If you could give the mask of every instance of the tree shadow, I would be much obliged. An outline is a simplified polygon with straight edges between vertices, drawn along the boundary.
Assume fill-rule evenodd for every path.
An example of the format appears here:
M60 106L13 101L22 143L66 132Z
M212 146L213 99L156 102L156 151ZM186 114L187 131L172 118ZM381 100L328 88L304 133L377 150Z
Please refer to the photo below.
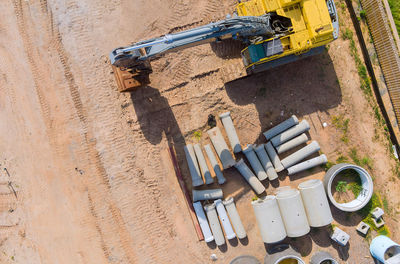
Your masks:
M238 105L243 105L254 104L258 113L262 131L266 131L269 128L286 119L293 114L301 116L305 116L319 111L324 112L339 105L342 100L342 94L333 63L328 53L324 53L271 69L267 71L235 80L225 84L226 91L231 100ZM257 144L265 142L265 138L261 133L255 143Z

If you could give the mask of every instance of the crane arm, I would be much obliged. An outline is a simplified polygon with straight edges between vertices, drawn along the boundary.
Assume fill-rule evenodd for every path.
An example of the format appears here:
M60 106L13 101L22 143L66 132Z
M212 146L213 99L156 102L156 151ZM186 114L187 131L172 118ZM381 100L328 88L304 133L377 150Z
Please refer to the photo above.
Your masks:
M192 29L172 34L168 34L160 37L142 41L126 47L118 48L112 51L110 55L111 64L117 67L128 68L135 68L139 67L149 60L162 54L206 43L217 41L228 38L236 38L246 42L251 38L260 36L269 38L275 33L271 25L271 19L269 14L257 17L251 16L244 16L229 18Z

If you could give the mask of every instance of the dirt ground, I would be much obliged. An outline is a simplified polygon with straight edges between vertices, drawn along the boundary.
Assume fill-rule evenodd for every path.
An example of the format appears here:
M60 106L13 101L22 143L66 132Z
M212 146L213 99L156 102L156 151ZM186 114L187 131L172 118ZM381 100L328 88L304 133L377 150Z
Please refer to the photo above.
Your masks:
M348 41L340 39L331 44L326 53L247 78L225 83L244 74L239 56L227 57L215 55L216 48L206 45L167 55L154 62L150 86L130 93L119 94L108 60L108 53L118 46L216 20L233 11L236 2L227 0L138 1L108 0L8 0L0 2L0 122L0 263L208 263L213 252L218 256L217 263L227 263L240 254L251 254L262 260L267 249L262 242L250 203L254 194L234 168L223 172L228 182L223 186L224 196L233 195L249 238L243 241L231 241L221 248L198 241L185 203L166 150L169 141L175 145L180 166L189 188L190 182L183 152L184 144L198 141L192 133L202 131L201 143L210 142L206 135L208 115L230 110L242 144L265 142L261 132L294 114L311 122L310 138L320 143L322 151L332 162L355 146L360 155L370 157L373 162L370 171L375 180L375 189L387 200L390 211L385 219L391 229L393 239L399 241L397 221L400 200L398 180L392 170L394 164L382 127L377 124L371 108L361 90L354 59L350 55ZM356 234L354 227L361 220L334 211L335 223L351 235L350 246L344 249L332 244L325 230L314 230L305 237L287 241L307 259L315 251L322 248L330 252L343 263L374 263L369 254L367 241ZM271 195L278 186L296 185L308 178L323 178L324 169L319 168L289 178L282 173L277 184L265 183ZM342 115L349 119L348 144L341 141L342 132L332 124L332 117ZM350 24L346 11L342 13L346 25Z

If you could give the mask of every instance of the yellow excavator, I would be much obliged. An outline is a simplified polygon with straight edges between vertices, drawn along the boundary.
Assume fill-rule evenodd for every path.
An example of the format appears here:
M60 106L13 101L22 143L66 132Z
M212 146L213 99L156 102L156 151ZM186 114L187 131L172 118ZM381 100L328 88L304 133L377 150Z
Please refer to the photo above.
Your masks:
M192 29L147 40L138 42L126 47L121 47L113 50L110 54L110 60L121 92L129 91L149 83L149 74L152 73L151 60L168 52L176 51L206 43L217 42L230 38L239 40L247 46L240 52L248 75L259 72L306 57L320 53L324 50L325 45L338 38L339 30L337 11L333 0L250 0L238 4L233 15L228 15L226 19Z

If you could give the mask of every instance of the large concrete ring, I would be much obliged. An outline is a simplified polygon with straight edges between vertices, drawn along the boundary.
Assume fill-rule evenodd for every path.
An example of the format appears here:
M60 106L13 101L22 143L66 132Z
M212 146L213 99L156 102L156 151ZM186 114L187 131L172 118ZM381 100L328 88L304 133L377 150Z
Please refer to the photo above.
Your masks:
M373 193L373 182L371 177L368 172L364 169L356 165L344 163L340 163L330 168L325 175L324 180L324 185L329 199L334 206L339 209L346 212L354 212L359 210L367 204L371 198ZM360 193L357 198L352 201L345 203L339 203L334 200L332 193L332 184L335 177L342 171L348 169L356 171L361 179L362 189Z
M338 262L334 259L333 258L328 252L324 251L318 251L311 257L310 264L338 264Z
M272 254L271 255L267 254L264 260L264 264L278 264L282 262L283 263L288 263L305 264L305 262L301 259L300 254L295 251L291 248L286 249L286 250Z

